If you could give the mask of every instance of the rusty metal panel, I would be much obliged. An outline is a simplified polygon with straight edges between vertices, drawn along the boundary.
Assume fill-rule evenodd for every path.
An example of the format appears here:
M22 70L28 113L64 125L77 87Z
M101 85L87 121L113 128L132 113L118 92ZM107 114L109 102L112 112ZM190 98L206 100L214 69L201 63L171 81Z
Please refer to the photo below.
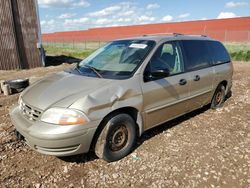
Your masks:
M4 0L6 1L1 1L0 6L0 71L1 69L5 70L16 69L20 68L19 54L18 53L16 41L15 37L14 24L13 20L12 9L11 0Z
M0 69L8 70L11 69L18 69L20 68L25 69L37 67L42 65L42 59L40 53L40 49L37 48L37 43L40 41L39 36L40 34L39 21L37 13L36 0L1 0L0 7Z
M36 7L36 0L12 0L15 8L16 14L15 18L16 20L16 25L17 37L19 41L19 53L24 55L20 56L24 59L21 59L22 67L25 68L31 68L38 67L42 65L40 53L39 49L37 48L37 44L39 41L39 36L38 19Z

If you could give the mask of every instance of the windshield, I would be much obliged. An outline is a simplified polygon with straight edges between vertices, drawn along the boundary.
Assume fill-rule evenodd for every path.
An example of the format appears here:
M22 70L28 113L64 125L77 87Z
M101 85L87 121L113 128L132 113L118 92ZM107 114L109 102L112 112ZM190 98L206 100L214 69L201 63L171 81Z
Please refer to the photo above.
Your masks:
M80 62L77 68L81 74L88 74L89 76L93 76L107 78L126 78L132 76L133 74L143 61L154 46L156 42L145 40L121 40L119 41L115 41L110 43L99 49L87 58Z

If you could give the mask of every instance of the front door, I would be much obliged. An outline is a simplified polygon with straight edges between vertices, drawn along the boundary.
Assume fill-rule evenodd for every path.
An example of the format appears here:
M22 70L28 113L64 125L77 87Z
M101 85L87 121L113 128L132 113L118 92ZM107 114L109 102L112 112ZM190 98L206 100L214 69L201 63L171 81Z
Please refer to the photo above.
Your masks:
M190 78L189 74L184 72L184 65L183 58L180 47L178 42L166 42L159 47L156 51L152 58L145 69L144 74L144 81L142 84L143 97L144 105L144 109L143 113L145 122L145 130L155 126L164 122L185 113L188 109L189 88L190 84ZM151 73L159 70L169 70L169 76L162 78L158 78L153 77Z

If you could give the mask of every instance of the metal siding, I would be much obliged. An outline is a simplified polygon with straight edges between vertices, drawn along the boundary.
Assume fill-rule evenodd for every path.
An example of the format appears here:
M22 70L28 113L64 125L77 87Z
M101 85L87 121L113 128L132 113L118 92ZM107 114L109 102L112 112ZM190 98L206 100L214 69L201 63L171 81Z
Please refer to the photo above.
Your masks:
M1 1L0 6L0 69L8 70L12 69L16 69L20 68L19 56L17 50L17 46L15 38L14 26L12 12L11 0L4 0L6 1Z
M13 0L17 2L17 4L19 15L19 21L20 25L18 25L20 28L23 40L23 47L24 53L26 56L25 60L28 62L24 63L25 67L23 68L32 68L36 67L41 66L41 58L39 49L37 48L37 44L39 41L39 36L38 38L39 31L37 30L39 30L37 22L38 22L38 17L37 17L35 0L27 0L23 1L17 0ZM18 49L21 50L23 49Z
M36 0L1 0L0 7L0 65L0 69L6 70L23 68L27 69L37 67L42 65L42 61L38 47L37 49L37 44L39 41L39 35L38 18L36 10Z
M209 35L214 38L218 40L225 41L226 38L228 42L229 41L249 41L250 23L250 17L244 17L240 18L220 19L209 20L189 21L184 22L151 24L144 25L124 26L112 27L96 28L85 30L64 32L46 33L42 35L43 41L48 42L59 42L63 41L67 42L78 41L107 41L115 39L120 38L135 36L139 36L145 34L165 33L169 33L173 32L187 34L204 34Z

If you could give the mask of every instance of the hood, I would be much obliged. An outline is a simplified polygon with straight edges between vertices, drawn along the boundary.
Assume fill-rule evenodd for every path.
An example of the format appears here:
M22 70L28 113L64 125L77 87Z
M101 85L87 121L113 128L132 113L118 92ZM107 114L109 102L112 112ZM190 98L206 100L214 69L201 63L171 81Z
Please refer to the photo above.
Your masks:
M65 72L61 72L52 75L34 84L29 87L23 92L21 96L24 101L28 104L39 109L44 110L53 105L57 103L63 104L63 102L59 102L62 100L73 95L80 93L83 95L85 95L96 89L100 88L104 86L108 83L112 81L112 80L103 79L72 74ZM61 107L66 107L71 104L67 104Z

